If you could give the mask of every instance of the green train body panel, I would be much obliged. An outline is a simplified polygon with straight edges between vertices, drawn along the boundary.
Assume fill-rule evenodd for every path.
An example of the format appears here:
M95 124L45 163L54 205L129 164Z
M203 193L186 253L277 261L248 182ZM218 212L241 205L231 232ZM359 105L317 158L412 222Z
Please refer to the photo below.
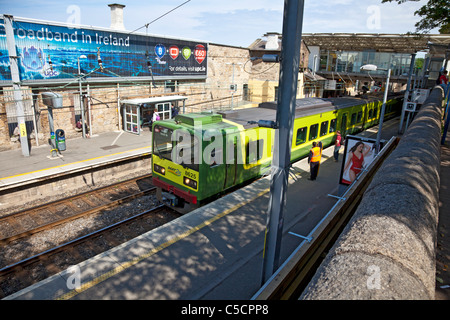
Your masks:
M172 120L157 121L153 125L153 145L152 166L153 176L163 187L189 201L194 198L200 203L229 189L266 174L270 174L273 144L276 130L247 124L249 120L276 120L267 118L276 116L276 104L262 106L245 110L216 113L197 113L178 115ZM308 155L313 141L321 141L324 147L333 144L336 136L336 131L340 130L343 136L356 133L378 124L382 106L381 99L368 100L344 98L340 100L309 98L307 102L298 100L307 104L297 108L291 148L291 163ZM172 147L172 152L178 145L182 150L179 154L186 155L186 150L191 150L191 163L175 161L168 154L160 151L158 143L165 130L174 135ZM386 105L385 120L396 115L401 111L400 98L391 98ZM176 138L179 131L190 135L190 148L182 149L183 139ZM195 147L198 152L197 158L192 157ZM159 167L159 172L155 170L155 165ZM164 167L164 175L160 172Z

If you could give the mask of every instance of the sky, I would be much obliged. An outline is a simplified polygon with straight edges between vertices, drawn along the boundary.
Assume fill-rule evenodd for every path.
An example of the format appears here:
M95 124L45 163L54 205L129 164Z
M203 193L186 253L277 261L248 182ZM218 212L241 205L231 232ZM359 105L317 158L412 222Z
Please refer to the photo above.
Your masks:
M60 22L89 26L109 28L111 23L109 3L119 3L124 5L124 25L129 32L141 28L138 32L146 33L145 25L163 15L168 14L149 25L147 32L152 35L189 39L234 46L247 47L268 32L282 32L284 0L166 0L112 0L108 1L98 0L79 0L75 1L55 0L0 0L0 13L19 17ZM426 0L412 1L399 5L395 2L381 4L382 0L305 0L302 32L307 33L405 33L415 31L415 23L421 19L413 13L428 2ZM168 12L180 5L183 5L170 13ZM438 33L436 29L430 33Z

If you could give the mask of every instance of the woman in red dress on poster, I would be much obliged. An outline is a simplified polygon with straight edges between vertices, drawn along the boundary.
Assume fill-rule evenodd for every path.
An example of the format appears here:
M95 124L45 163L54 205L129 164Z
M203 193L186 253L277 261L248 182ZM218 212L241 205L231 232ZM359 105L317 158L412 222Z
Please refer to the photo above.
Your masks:
M363 142L359 141L352 147L348 153L347 161L344 168L344 173L350 166L349 174L350 182L353 182L356 178L356 177L361 171L363 167L364 163L364 157L368 154L371 149L369 145L364 144ZM351 167L350 163L352 164Z

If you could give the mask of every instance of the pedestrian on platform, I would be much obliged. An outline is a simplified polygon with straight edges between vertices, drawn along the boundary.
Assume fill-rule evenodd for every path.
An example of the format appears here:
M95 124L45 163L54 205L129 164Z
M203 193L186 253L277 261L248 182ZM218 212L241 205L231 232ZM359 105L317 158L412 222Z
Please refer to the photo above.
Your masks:
M317 145L320 149L320 156L322 156L323 149L323 145L322 141L319 141L317 144ZM320 167L320 162L319 160L319 165L317 169L317 173L316 177L319 173Z
M447 70L444 70L440 76L439 79L439 84L442 85L447 85L448 83Z
M174 106L172 103L171 110L171 117L172 119L175 118L175 117L178 113L178 109L174 107Z
M334 150L334 161L338 163L339 153L342 143L342 137L339 130L338 132L337 130L337 136L335 141Z
M443 70L443 71L439 78L438 79L439 85L443 88L444 92L444 97L446 97L447 93L448 79L447 72L448 74L447 70Z
M310 164L310 178L307 179L313 181L317 178L321 157L321 149L317 144L316 142L313 142L312 147L310 151L308 159L308 163Z
M154 121L159 121L160 119L160 117L158 113L156 108L155 107L152 119L152 123L156 122Z

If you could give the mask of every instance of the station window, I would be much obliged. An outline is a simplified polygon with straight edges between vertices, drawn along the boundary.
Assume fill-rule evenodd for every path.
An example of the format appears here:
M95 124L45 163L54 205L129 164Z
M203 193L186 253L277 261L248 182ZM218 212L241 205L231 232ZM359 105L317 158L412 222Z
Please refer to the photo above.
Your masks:
M306 142L307 132L307 127L304 127L297 130L296 145L298 145L302 144Z
M349 125L354 125L356 122L356 115L357 117L356 113L353 113L351 116L351 124Z
M328 130L328 121L325 121L321 123L320 132L320 136L323 136L327 134Z
M171 104L169 103L159 103L161 104L156 104L156 107L158 111L158 113L162 121L163 120L170 119L171 117Z
M313 124L315 125L311 125L310 128L309 140L313 140L317 138L318 132L318 124Z
M337 119L332 119L330 122L329 134L330 133L332 133L336 131Z
M357 115L357 118L356 123L360 123L362 120L362 111L359 111Z
M246 156L247 164L251 164L255 163L262 158L263 154L264 140L262 139L258 139L260 140L249 141L246 145Z

